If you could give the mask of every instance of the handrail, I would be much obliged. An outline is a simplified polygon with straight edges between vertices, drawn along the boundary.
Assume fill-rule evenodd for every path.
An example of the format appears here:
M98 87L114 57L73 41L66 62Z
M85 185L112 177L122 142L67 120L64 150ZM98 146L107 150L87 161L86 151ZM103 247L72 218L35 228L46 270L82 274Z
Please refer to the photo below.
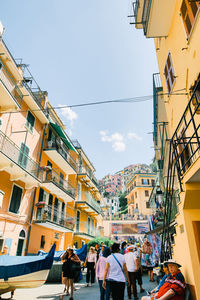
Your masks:
M80 202L86 201L89 205L91 205L100 215L101 211L101 207L100 206L96 201L91 195L89 192L83 192L83 195L86 197L82 199L84 200L80 200ZM79 200L77 200L78 203Z
M54 169L43 170L44 167L41 167L41 171L40 171L42 174L43 182L51 182L55 183L58 187L64 190L68 194L75 199L75 197L76 189L66 180L60 177L60 173L59 175Z
M76 227L75 232L78 233L84 233L88 234L92 236L97 236L99 234L99 230L94 226L95 227L92 227L92 223L91 222L89 227L88 222L80 222L78 227L76 224Z
M1 82L9 93L11 94L12 98L14 98L15 102L20 106L21 106L23 99L23 95L21 91L14 80L10 74L8 70L1 60L0 61L0 62L2 66L0 70L0 80Z
M55 225L60 225L70 229L71 230L75 229L74 228L75 221L74 217L71 216L65 212L63 212L57 209L53 206L45 204L39 202L37 203L36 204L37 208L36 206L35 212L34 221L47 222L47 221L57 224Z
M10 159L15 163L18 165L27 172L38 179L41 180L40 175L38 178L39 163L38 163L28 156L26 154L22 153L20 148L10 139L1 131L0 132L0 151L6 155ZM24 156L22 160L20 160L20 155Z
M51 150L56 149L61 155L72 167L76 172L78 171L78 167L76 162L75 161L71 156L65 146L63 142L57 138L58 139L54 142L55 141L46 141L44 148L46 150L50 149Z

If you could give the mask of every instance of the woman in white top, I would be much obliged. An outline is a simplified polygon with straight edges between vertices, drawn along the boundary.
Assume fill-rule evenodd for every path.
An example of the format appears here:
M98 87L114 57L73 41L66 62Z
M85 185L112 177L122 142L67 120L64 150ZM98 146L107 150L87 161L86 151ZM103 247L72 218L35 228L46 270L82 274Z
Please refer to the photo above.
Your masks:
M94 247L90 247L90 249L86 259L86 263L85 261L87 267L86 282L87 282L86 286L89 286L90 279L91 277L91 286L95 281L95 271L97 256L96 252Z
M109 277L110 287L112 294L113 300L122 300L124 299L125 281L125 275L129 284L128 272L127 269L124 257L120 252L120 246L117 242L112 245L112 255L108 256L106 266L105 273L104 271L103 286L105 290L106 288L106 279L108 271L109 271Z

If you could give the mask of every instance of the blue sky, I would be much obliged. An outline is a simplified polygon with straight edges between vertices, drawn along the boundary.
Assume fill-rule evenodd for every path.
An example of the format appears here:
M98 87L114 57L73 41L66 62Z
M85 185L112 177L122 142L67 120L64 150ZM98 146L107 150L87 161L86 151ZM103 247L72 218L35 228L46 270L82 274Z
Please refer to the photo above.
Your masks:
M1 4L1 11L0 18L5 28L4 40L15 58L22 58L24 63L28 64L31 71L42 90L47 90L49 99L53 106L77 104L87 102L128 98L148 95L152 95L152 74L158 71L153 40L144 38L142 30L136 30L134 26L130 25L127 16L130 12L130 0L28 0L3 0ZM67 132L72 139L78 139L84 150L96 168L96 175L98 179L109 173L113 173L133 163L150 163L154 155L152 139L152 135L147 133L152 131L152 100L147 102L126 104L107 104L73 109L61 110L62 118L67 128Z

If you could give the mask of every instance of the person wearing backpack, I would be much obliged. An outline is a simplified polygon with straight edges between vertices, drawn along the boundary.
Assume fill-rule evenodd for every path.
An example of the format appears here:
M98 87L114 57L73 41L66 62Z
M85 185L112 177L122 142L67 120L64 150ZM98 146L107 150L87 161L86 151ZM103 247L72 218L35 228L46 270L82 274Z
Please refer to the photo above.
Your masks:
M117 242L112 245L111 251L112 249L112 253L111 255L107 257L106 266L104 273L103 280L103 288L106 289L106 280L108 272L109 270L109 279L110 289L112 294L113 300L124 300L125 282L127 278L128 285L129 284L130 284L129 278L124 256L120 253L120 246Z

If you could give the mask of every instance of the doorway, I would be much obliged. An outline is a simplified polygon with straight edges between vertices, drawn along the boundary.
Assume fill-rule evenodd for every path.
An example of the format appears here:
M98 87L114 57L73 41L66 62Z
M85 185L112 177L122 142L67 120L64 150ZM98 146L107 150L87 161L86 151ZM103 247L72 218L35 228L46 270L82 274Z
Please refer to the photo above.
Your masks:
M21 230L19 236L17 248L16 256L22 256L24 248L25 242L25 236L26 238L25 231L23 230Z

